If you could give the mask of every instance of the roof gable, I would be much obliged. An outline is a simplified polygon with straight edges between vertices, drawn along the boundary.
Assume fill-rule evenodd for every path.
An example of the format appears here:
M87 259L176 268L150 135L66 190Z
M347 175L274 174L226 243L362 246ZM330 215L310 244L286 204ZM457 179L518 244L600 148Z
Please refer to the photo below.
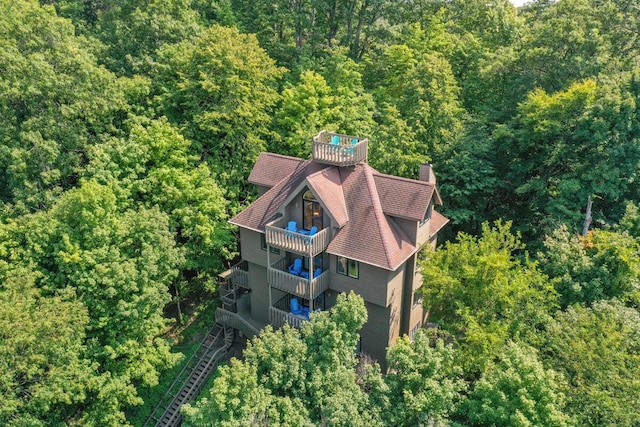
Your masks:
M380 200L383 211L388 215L418 221L422 221L425 217L430 202L434 193L435 185L424 181L415 180L383 174L376 172L373 176Z
M353 169L344 168L340 170L343 180L343 185L349 218L349 222L341 229L337 233L327 248L327 252L390 270L395 270L410 256L415 252L416 248L405 233L398 227L392 219L384 214L373 176L374 170L362 162Z
M253 184L272 187L291 174L305 160L298 158L270 153L262 152L258 158L247 180Z
M347 210L340 173L338 167L329 167L307 177L307 183L310 188L319 199L324 208L334 220L340 229L348 222L348 215Z

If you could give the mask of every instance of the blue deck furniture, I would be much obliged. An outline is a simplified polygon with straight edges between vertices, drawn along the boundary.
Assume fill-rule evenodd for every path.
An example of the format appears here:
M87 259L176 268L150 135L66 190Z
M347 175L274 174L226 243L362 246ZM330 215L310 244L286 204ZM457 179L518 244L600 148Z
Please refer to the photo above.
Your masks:
M288 272L291 274L298 276L301 274L302 270L302 259L300 258L296 258L293 264L288 267Z
M315 269L315 270L313 273L313 278L311 279L318 277L322 272L322 268L319 267ZM306 279L309 279L309 272L307 271L302 271L300 275L300 277L302 277Z
M357 138L353 138L351 141L351 146L348 146L343 149L343 154L351 155L355 154L355 146L358 142Z
M292 297L290 301L290 313L298 315L302 314L302 308L299 304L298 300L296 297Z
M330 143L332 145L331 149L332 151L336 151L339 149L340 141L339 136L337 135L335 135L331 138Z
M285 229L286 230L290 232L294 232L294 233L298 231L297 228L297 222L295 221L289 221ZM289 236L293 236L293 234L292 233L288 233L285 235Z
M310 230L307 231L305 230L299 232L305 235L304 239L306 244L308 244L310 243L312 239L310 238L313 236L317 233L318 230L316 226L312 226Z

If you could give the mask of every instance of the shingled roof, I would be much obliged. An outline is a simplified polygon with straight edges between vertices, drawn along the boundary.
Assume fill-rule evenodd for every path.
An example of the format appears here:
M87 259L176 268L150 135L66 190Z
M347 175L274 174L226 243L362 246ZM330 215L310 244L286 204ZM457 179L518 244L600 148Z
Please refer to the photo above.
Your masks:
M304 160L299 158L270 153L262 152L252 170L248 178L249 183L270 187L272 187L292 173Z
M266 224L274 219L281 208L306 186L316 194L326 211L333 218L339 229L326 249L328 253L345 257L393 271L409 258L418 249L396 223L393 216L418 221L423 219L435 193L435 184L381 174L364 162L348 167L329 166L315 161L275 155L261 155L252 173L252 182L273 187L247 208L230 220L232 224L262 232ZM448 220L434 211L433 220L437 219L437 229L441 228ZM276 180L267 177L270 170L279 177L284 173L276 167L289 169L289 174ZM434 223L430 229L434 231Z

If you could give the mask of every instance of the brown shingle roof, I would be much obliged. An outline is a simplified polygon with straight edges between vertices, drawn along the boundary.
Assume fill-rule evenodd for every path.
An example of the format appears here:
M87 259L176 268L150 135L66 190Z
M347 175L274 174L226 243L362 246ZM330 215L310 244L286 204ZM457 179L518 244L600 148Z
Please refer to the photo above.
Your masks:
M353 169L342 168L340 172L343 177L343 187L349 215L349 221L335 236L327 248L327 252L390 270L394 270L415 252L416 248L405 233L398 227L393 220L384 214L373 175L376 171L362 162Z
M327 166L309 160L301 162L289 176L282 180L260 197L253 203L229 221L232 224L251 229L260 232L264 231L265 224L275 219L276 214L284 202L291 197L298 188L305 180L307 176L325 168Z
M266 223L272 221L284 203L288 202L305 184L312 189L339 227L338 231L327 248L327 252L394 271L418 249L396 223L392 216L407 218L418 221L422 220L434 193L434 186L428 183L380 174L364 162L352 167L335 167L309 160L298 159L288 165L297 164L289 173L247 208L230 220L232 224L262 232ZM434 212L430 230L437 230L449 220ZM273 164L273 158L261 155L257 168L263 169ZM274 181L262 178L262 185ZM266 169L259 171L255 175L266 174Z
M248 178L249 183L270 187L272 187L288 176L304 161L303 159L270 153L262 152L252 170Z
M438 232L445 225L449 222L449 219L445 217L437 211L433 210L431 217L430 228L430 235L432 236Z
M328 167L307 177L307 182L314 192L319 198L325 209L336 222L339 228L344 227L348 220L347 208L342 187L342 181L338 167Z
M379 173L373 175L382 206L383 211L390 216L400 217L417 221L422 221L425 216L434 191L435 185L427 182L398 177Z

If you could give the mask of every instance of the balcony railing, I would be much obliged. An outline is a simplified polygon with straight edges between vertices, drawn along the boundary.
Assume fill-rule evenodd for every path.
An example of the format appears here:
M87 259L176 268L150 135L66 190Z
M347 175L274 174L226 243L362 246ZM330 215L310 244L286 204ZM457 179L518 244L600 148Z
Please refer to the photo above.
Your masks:
M248 270L248 262L243 260L233 266L229 269L219 275L219 282L225 282L228 287L234 286L238 286L242 287L246 289L250 289L249 277Z
M325 250L329 242L328 228L322 229L312 236L304 235L305 234L289 231L284 229L286 222L284 218L280 218L265 226L266 240L267 244L276 247L305 256L315 256Z
M248 321L239 314L226 310L222 308L217 308L215 315L217 323L231 327L240 331L247 337L252 337L258 334L259 330Z
M269 307L269 322L276 328L282 327L287 323L296 328L300 328L302 323L308 319L301 316L295 315L287 311L282 310L275 307Z
M313 140L313 158L317 161L328 164L339 166L352 166L362 161L366 162L368 153L368 139L363 139L352 136L333 133L325 131L321 131Z
M317 277L315 277L311 280L298 276L293 275L288 273L287 268L288 263L286 259L282 259L268 268L268 284L273 287L306 299L314 299L329 288L329 272L325 271Z

